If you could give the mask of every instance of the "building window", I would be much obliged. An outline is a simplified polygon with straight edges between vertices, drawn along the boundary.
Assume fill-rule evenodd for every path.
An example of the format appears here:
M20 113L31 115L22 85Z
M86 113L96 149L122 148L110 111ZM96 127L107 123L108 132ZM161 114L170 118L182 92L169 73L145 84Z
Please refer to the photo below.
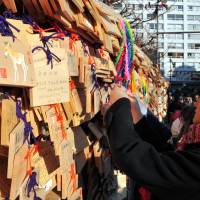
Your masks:
M183 2L183 0L169 0L167 1L176 2Z
M200 58L200 53L188 53L188 58Z
M154 19L155 18L153 14L147 14L147 19Z
M168 14L167 17L168 20L183 20L184 19L183 15L177 14Z
M184 34L168 34L166 35L167 39L184 39Z
M159 15L158 19L161 20L165 19L164 18L163 14L162 14L160 15Z
M188 6L188 11L200 11L200 6Z
M187 17L188 21L199 21L200 19L200 15L188 15Z
M187 0L187 2L191 2L194 3L194 0ZM195 0L195 2L200 2L200 0Z
M143 10L143 4L133 4L133 10Z
M188 43L188 49L200 49L200 43Z
M159 42L158 44L158 48L162 48L160 49L164 48L164 43Z
M194 3L194 0L187 0L187 2L191 2ZM200 0L195 0L195 2L200 2Z
M130 3L129 3L125 6L127 6L127 8L131 10L132 9L134 9L134 5Z
M183 6L181 5L172 5L171 7L171 11L183 11Z
M171 30L183 30L183 24L168 24L168 29Z
M184 57L184 53L174 52L169 52L168 55L168 57L175 58L183 58Z
M196 39L200 40L200 34L198 33L190 33L192 34L188 34L188 39L192 40L196 40Z
M183 49L184 48L184 44L182 43L168 43L168 48L177 49Z
M164 29L164 24L159 24L158 27L159 31L160 30Z
M157 29L157 24L155 23L149 23L149 29ZM164 25L163 24L159 24L158 26L158 30L159 28L160 30L164 28Z
M188 29L191 30L200 30L200 24L188 24Z

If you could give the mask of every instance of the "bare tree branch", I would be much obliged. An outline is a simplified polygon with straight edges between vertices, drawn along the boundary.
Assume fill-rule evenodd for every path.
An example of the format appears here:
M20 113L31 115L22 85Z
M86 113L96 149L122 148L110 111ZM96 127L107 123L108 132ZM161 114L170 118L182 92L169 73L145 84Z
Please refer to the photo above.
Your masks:
M144 29L148 38L144 38L140 33L136 31L134 32L135 38L135 42L143 51L149 55L152 60L152 61L157 62L155 58L156 55L159 50L158 47L157 39L158 35L155 33L149 32L148 29L145 29L145 24L156 19L157 19L167 13L172 8L167 5L167 0L158 0L154 3L153 3L149 0L146 5L142 4L141 5L141 7L148 11L151 16L147 19L142 19L139 14L138 16L135 12L135 8L134 8L136 5L132 5L132 9L130 9L130 4L125 0L104 0L104 4L105 3L115 8L117 8L121 7L120 14L124 17L129 19L132 28L135 29L139 28L141 25L144 32ZM137 6L141 4L138 3Z

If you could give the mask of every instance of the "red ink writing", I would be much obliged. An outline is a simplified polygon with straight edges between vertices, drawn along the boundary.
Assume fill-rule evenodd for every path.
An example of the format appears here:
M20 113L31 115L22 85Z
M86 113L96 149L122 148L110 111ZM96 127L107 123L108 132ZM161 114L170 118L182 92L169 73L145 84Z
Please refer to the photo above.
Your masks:
M6 68L0 68L0 78L7 78L7 72Z

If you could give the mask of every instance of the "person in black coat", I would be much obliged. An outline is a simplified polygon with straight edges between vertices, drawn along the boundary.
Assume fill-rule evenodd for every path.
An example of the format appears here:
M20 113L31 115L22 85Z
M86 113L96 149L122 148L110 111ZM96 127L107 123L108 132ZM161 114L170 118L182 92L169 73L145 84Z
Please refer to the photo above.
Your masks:
M137 185L141 186L151 193L151 200L200 200L200 146L198 143L193 145L189 144L183 151L175 151L167 144L167 140L171 137L170 131L152 115L142 116L137 102L134 98L130 98L127 94L125 88L117 86L115 86L110 93L110 107L106 113L104 119L108 129L108 133L113 159L116 164L127 176L136 181ZM133 194L133 200L141 199L142 196Z

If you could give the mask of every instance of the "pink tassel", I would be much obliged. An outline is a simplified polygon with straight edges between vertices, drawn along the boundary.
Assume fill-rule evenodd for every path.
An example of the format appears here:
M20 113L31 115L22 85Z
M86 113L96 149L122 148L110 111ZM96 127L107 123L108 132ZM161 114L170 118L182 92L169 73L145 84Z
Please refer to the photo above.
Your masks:
M129 62L128 64L128 52L127 43L125 42L124 52L125 56L125 78L126 80L130 80L130 78L128 66ZM127 40L126 35L126 29L125 24L122 18L120 21L120 23L125 34L124 33L125 41Z

